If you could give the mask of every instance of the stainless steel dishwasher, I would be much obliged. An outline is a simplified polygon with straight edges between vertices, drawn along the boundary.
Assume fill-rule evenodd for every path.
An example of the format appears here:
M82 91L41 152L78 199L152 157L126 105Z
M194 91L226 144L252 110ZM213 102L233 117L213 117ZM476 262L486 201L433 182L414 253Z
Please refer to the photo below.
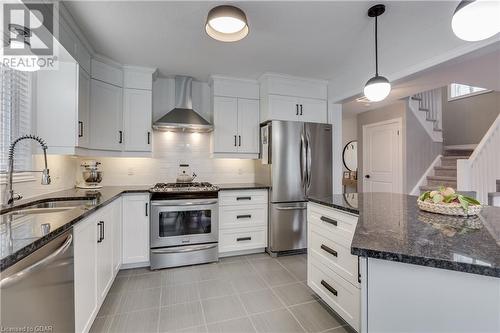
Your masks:
M1 303L0 332L74 332L74 272L73 241L72 230L66 232L7 269L0 273L0 297Z

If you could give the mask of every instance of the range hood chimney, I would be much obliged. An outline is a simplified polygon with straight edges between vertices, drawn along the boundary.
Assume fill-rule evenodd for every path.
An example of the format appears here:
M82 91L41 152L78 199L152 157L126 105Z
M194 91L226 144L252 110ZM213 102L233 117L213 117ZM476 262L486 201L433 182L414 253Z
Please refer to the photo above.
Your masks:
M185 76L175 76L175 106L172 110L153 123L153 128L157 130L181 131L190 132L210 132L213 130L213 126L196 112L193 110L192 103L192 78Z

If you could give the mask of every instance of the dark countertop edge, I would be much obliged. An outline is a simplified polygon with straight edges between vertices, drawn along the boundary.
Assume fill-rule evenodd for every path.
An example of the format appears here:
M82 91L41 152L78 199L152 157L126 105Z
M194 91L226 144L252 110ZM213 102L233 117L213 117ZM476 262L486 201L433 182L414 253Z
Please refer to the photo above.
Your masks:
M89 209L66 223L60 227L52 231L46 235L29 244L24 247L19 249L14 253L1 259L0 262L0 272L1 272L28 256L71 228L77 223L102 208L106 206L124 194L129 193L149 193L149 189L139 190L124 189L116 192L117 194ZM41 202L47 199L37 199L31 203ZM14 207L19 209L19 206Z
M433 268L462 272L498 278L500 278L500 268L494 268L486 266L442 260L423 257L411 256L388 252L364 249L355 247L351 247L351 254L356 255L361 257L378 259L404 263Z
M219 189L220 191L239 190L243 190L262 189L268 189L271 187L268 185L261 184L255 183L229 183L225 184L215 184Z
M321 200L313 198L308 198L308 201L315 203L332 208L333 208L344 211L350 213L354 214L359 215L359 210L353 207L348 207L325 202Z

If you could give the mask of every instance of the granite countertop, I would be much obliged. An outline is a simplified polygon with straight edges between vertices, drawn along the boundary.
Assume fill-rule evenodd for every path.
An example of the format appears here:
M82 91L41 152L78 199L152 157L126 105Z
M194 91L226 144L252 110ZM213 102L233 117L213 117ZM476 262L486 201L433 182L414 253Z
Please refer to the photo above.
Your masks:
M268 185L261 184L255 183L227 183L225 184L216 184L216 186L218 186L221 191L226 190L241 190L260 189L267 189L271 187Z
M121 187L103 187L98 192L81 189L70 189L46 194L35 198L20 200L13 206L0 206L0 213L6 213L16 208L21 208L27 205L42 202L48 198L60 201L70 198L94 198L86 204L73 209L40 214L23 214L15 215L5 214L0 216L0 271L4 270L15 263L38 249L70 228L76 223L94 212L98 209L110 203L124 193L140 193L149 191L150 186L125 186ZM48 226L48 232L42 231L42 225Z
M367 257L439 268L496 277L500 277L500 207L485 206L478 217L454 217L420 211L416 202L418 197L402 194L380 193L355 193L321 198L310 198L309 201L359 215L359 220L352 240L351 249L351 254ZM467 226L479 226L478 230Z

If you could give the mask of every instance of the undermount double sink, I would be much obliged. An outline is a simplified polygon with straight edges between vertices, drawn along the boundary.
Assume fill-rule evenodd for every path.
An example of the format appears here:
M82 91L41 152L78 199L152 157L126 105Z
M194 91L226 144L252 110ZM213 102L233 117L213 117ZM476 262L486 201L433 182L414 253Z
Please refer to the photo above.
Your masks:
M17 209L12 210L0 215L9 216L14 216L32 214L41 214L59 212L74 209L82 206L95 205L96 199L95 197L91 197L83 199L81 198L72 198L61 200L51 199L47 199L43 201L21 207Z

